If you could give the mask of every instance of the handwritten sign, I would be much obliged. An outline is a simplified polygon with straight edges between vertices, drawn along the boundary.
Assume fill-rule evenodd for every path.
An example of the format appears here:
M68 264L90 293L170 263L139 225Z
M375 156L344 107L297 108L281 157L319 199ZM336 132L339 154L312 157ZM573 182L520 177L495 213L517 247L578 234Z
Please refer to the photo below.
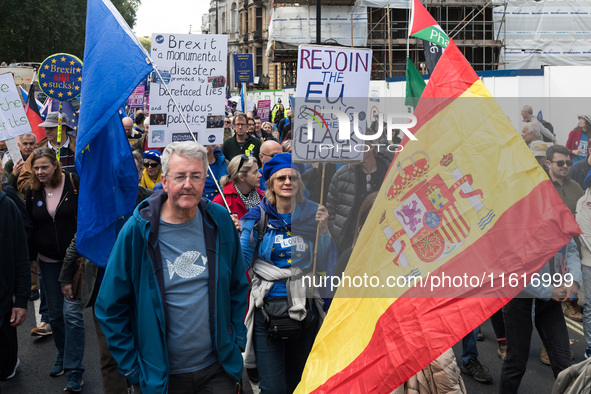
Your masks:
M33 132L26 115L23 104L18 93L13 77L14 76L10 73L0 75L0 142L23 134Z
M153 62L162 75L162 81L155 73L150 83L150 136L149 147L164 147L173 141L179 141L192 138L172 99L168 94L164 84L166 84L191 129L197 136L198 142L204 145L221 144L223 140L223 121L225 113L225 95L227 59L227 35L164 34L153 34L151 51Z
M368 144L357 136L366 132L367 112L372 53L367 49L354 49L323 46L301 45L298 49L296 96L293 115L294 121L292 158L296 162L317 162L321 161L340 162L360 161ZM338 130L351 130L346 136Z
M82 71L82 61L75 56L63 53L59 53L50 56L44 60L39 69L38 76L39 85L44 94L53 99L61 101L69 101L79 96L81 91Z

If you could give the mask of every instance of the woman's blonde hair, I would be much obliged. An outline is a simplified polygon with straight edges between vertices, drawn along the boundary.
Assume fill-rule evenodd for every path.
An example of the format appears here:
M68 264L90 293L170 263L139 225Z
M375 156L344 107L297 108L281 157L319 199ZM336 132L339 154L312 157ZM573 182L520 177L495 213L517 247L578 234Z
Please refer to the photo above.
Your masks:
M273 191L275 180L276 182L277 171L271 175L271 176L267 181L267 190L265 195L270 204L276 205L277 199L275 192ZM300 203L304 201L305 196L304 191L304 185L302 180L301 175L296 169L291 169L298 175L298 179L297 183L298 185L298 189L296 193L295 200L296 203Z
M233 158L227 166L228 170L228 175L222 177L220 183L222 188L228 184L233 181L236 182L240 181L239 176L241 174L244 176L250 171L253 165L256 164L256 160L253 156L239 155Z
M50 187L57 187L61 183L63 176L61 165L57 159L53 149L49 148L44 148L39 150L34 151L32 155L31 168L33 168L35 161L45 157L49 159L50 163L56 167L54 172L51 177L50 182ZM42 185L33 169L33 176L31 176L29 181L30 183L31 189L37 191L42 189Z

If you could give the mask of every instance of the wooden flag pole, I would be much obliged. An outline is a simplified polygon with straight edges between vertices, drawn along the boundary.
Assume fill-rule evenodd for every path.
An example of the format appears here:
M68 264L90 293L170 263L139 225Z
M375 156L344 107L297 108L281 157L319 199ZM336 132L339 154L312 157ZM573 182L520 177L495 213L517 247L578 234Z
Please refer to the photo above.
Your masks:
M319 226L317 224L314 247L313 263L312 272L313 278L312 276L310 291L310 298L314 298L314 277L316 274L317 257L318 247L318 241L320 230ZM320 165L322 168L321 184L320 201L319 205L323 205L324 186L325 174L326 167L321 161Z
M167 85L164 81L160 73L155 64L152 63L155 71L158 75L161 81L164 86L167 93L173 102L173 103L191 136L194 141L198 142L196 137L190 127L176 101L170 91ZM212 178L227 209L230 214L232 213L223 193L223 190L219 184L208 163L208 170Z

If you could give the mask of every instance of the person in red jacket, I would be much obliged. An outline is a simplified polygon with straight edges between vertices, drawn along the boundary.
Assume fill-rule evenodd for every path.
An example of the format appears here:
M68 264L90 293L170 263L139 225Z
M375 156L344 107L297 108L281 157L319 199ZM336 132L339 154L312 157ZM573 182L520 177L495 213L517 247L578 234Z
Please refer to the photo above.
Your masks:
M575 162L586 159L587 155L587 149L589 145L588 141L591 130L591 118L586 115L578 115L578 126L570 132L566 145L569 150L570 158Z
M221 181L221 185L223 189L223 194L230 209L231 213L236 215L238 219L241 219L251 207L258 205L265 194L259 189L261 173L258 170L258 165L254 156L239 155L233 158L228 165L228 169L229 175L223 177ZM221 196L218 194L212 202L225 206Z

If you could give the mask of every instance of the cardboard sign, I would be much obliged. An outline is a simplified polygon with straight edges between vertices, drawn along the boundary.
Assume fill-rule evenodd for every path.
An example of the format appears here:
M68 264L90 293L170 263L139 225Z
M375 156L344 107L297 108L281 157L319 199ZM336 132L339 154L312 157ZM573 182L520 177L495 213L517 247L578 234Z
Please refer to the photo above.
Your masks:
M154 65L160 72L162 79L155 72L150 82L150 136L149 147L164 147L174 141L183 141L193 139L172 99L168 94L165 85L167 86L179 107L191 130L196 135L198 142L204 145L223 144L223 131L225 111L226 74L227 62L227 35L166 34L152 34L151 55Z
M301 45L298 50L296 97L293 114L294 124L292 157L295 162L317 162L321 161L340 162L349 162L360 161L369 142L361 139L358 134L365 134L366 129L369 87L372 54L371 50L365 49Z
M0 75L0 141L7 140L18 136L24 134L32 132L32 130L24 109L24 104L21 99L17 90L12 74L9 73Z
M257 104L257 116L259 116L260 117L262 122L270 121L271 101L272 100L259 100Z

